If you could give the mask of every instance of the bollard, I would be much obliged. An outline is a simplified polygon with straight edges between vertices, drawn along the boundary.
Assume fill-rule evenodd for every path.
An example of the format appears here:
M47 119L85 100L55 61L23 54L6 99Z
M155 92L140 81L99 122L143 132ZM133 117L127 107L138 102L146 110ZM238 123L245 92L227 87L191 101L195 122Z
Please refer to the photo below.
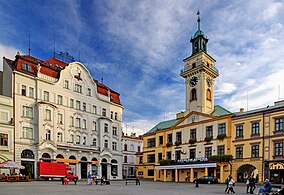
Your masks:
M195 182L195 187L199 187L199 184L197 179Z

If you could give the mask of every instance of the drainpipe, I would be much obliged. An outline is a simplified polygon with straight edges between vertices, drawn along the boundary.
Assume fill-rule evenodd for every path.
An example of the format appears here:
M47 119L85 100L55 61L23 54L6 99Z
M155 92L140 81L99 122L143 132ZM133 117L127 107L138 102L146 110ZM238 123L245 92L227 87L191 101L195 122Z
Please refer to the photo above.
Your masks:
M262 170L263 172L262 176L263 182L265 178L267 178L266 166L265 153L265 148L264 148L265 146L264 141L265 143L265 138L264 140L265 134L264 135L265 131L265 124L264 119L265 121L264 112L263 115L263 122L262 120L263 129L262 144Z
M13 160L15 163L15 155L16 151L15 146L15 142L16 138L15 133L16 132L15 125L16 122L15 117L15 71L14 73L13 69L11 69L13 72L13 86L12 91L13 89L12 93L13 97L13 105L12 103L13 107L13 113L14 129L14 133L13 131L14 136L13 134L14 140L14 144L13 142L14 147L13 150L14 148Z
M230 161L228 161L228 162L230 166L230 174L232 177L232 165Z

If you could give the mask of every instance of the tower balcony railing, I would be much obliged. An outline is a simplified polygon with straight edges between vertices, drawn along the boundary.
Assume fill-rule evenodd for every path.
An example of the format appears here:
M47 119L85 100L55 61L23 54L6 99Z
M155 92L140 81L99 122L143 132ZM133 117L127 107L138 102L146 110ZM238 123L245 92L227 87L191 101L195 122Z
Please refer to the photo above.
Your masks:
M192 69L192 67L190 66L185 66L183 70L182 68L180 71L180 74L182 74ZM215 67L213 68L214 72L217 72L215 73L219 74L219 70ZM201 67L203 65L198 65L200 66L196 66L195 68Z

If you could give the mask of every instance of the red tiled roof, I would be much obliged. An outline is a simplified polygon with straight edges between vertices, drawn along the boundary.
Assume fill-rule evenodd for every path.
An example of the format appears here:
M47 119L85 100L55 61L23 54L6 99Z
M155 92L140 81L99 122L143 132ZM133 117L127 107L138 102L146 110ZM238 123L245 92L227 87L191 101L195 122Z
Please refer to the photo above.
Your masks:
M29 55L20 55L19 53L14 57L17 58L13 61L4 57L5 61L11 66L11 68L21 72L35 76L37 76L37 66L39 62L41 66L40 73L41 71L41 73L54 78L59 78L61 69L62 70L66 68L64 67L68 66L68 64L64 62L53 57L45 61L43 61L39 59ZM94 81L97 85L97 92L101 94L107 96L110 92L110 98L111 102L113 102L117 104L121 104L119 96L120 94L114 91L105 85L101 83L94 79ZM22 63L24 63L31 66L31 71L23 70L22 67Z

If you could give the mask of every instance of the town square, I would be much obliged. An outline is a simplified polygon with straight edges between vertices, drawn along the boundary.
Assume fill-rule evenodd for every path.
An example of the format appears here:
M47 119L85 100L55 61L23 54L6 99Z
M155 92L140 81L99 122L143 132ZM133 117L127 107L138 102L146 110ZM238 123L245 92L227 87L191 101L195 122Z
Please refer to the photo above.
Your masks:
M280 195L284 194L284 54L282 47L284 43L284 3L279 0L262 0L255 2L241 0L233 1L155 0L151 1L109 0L50 0L46 1L30 0L23 2L19 0L0 1L0 25L6 29L0 32L0 52L1 56L0 71L0 194L200 194L243 194Z

